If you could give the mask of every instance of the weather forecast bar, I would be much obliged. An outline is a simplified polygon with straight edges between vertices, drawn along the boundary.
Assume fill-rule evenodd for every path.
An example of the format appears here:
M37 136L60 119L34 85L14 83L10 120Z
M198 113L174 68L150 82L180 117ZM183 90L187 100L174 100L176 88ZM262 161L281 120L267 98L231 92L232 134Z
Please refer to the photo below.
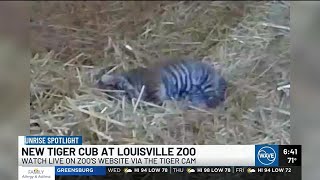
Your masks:
M115 167L91 166L93 167L87 166L73 166L67 167L63 166L55 167L55 176L71 176L75 175L90 176L103 176L113 174L221 174L219 175L228 174L241 174L245 175L256 174L272 174L274 175L285 174L289 175L294 174L301 174L301 168L295 167L253 167L215 166L192 167L192 166L188 167L170 166L171 167L165 166L159 167L141 166L119 167Z

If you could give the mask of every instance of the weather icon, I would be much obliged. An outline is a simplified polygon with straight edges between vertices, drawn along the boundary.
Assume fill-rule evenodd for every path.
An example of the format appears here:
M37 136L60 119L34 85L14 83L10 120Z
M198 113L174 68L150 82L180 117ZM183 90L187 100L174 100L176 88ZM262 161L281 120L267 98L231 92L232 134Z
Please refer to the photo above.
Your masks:
M251 174L249 173L255 173L256 172L255 169L249 168L247 169L247 173Z
M195 170L191 168L187 168L186 172L187 170L187 173L194 173L195 171Z
M124 168L123 172L124 171L126 173L131 173L132 171L132 170L128 168Z

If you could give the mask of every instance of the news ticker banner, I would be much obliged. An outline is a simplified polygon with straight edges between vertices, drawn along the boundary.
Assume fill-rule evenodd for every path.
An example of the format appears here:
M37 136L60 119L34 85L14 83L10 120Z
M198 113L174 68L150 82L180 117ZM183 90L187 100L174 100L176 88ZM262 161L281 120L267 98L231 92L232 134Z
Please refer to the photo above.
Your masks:
M188 172L192 171L200 172L209 171L213 167L217 169L221 168L227 172L231 173L235 172L235 167L250 167L254 171L259 170L254 167L265 167L276 168L296 166L301 166L301 145L198 145L82 145L82 136L19 136L19 143L18 155L19 167L19 179L27 179L33 176L43 177L45 179L49 179L55 176L62 175L106 175L107 172L118 171L126 172L126 170L130 171L141 172L147 169L156 171L173 172Z

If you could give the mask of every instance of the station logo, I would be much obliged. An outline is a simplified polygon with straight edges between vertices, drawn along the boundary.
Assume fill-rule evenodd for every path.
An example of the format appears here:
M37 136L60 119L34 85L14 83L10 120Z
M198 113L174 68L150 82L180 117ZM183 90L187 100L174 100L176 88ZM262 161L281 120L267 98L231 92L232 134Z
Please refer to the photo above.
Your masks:
M278 166L279 162L278 161L278 145L256 145L255 148L255 155L256 153L255 162L256 166Z

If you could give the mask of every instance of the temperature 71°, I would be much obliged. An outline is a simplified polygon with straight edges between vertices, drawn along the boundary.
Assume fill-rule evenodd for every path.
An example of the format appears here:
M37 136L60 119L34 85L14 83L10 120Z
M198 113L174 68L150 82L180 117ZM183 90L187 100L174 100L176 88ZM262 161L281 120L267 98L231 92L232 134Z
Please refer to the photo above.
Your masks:
M290 164L294 164L295 161L297 161L297 158L293 157L287 157L289 165Z

